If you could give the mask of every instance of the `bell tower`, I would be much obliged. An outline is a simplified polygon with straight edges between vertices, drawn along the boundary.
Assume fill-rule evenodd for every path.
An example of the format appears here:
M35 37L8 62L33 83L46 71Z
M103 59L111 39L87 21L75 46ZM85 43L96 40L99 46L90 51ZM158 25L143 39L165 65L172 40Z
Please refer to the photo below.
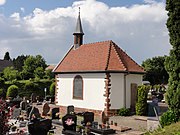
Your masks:
M80 47L83 43L83 35L84 35L81 23L80 12L80 6L79 8L79 13L77 21L76 26L75 32L73 33L74 37L74 49L76 49Z

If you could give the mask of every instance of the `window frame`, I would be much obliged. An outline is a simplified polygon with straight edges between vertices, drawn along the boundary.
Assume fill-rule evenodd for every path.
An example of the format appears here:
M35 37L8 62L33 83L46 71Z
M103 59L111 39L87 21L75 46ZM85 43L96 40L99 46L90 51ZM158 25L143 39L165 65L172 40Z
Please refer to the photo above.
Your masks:
M76 75L73 80L73 99L82 100L83 100L83 94L84 92L83 87L84 83L83 85L83 80L82 76L78 75ZM82 87L82 95L78 97L74 95L75 91L75 80L77 79L81 79Z

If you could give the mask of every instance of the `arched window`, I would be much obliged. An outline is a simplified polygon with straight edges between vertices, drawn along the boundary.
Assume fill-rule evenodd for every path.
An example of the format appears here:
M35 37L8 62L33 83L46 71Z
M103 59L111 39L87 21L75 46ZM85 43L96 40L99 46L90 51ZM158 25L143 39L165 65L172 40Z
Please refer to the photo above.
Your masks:
M79 75L78 75L74 77L73 86L73 99L83 99L83 80L81 76Z

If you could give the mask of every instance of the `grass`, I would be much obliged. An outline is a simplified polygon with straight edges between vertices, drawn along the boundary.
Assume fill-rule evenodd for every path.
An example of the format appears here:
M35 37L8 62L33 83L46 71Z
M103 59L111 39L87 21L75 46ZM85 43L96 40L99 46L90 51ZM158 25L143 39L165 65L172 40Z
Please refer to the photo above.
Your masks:
M178 123L174 123L168 126L166 126L163 128L159 128L153 132L148 132L144 135L180 135L180 122L176 122Z

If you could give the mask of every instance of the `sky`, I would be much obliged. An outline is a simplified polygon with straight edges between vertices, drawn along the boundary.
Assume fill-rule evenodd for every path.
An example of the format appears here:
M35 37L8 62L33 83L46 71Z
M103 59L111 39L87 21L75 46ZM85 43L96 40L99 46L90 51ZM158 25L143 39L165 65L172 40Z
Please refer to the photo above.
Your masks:
M5 52L9 52L12 59L22 55L41 55L48 64L57 64L62 59L73 43L73 31L74 33L78 14L78 8L81 7L81 20L84 34L84 43L90 43L111 40L117 44L121 48L134 60L139 64L140 64L147 59L152 57L168 55L171 48L169 41L168 31L166 27L167 16L167 12L165 9L165 0L0 0L0 59L3 59Z

